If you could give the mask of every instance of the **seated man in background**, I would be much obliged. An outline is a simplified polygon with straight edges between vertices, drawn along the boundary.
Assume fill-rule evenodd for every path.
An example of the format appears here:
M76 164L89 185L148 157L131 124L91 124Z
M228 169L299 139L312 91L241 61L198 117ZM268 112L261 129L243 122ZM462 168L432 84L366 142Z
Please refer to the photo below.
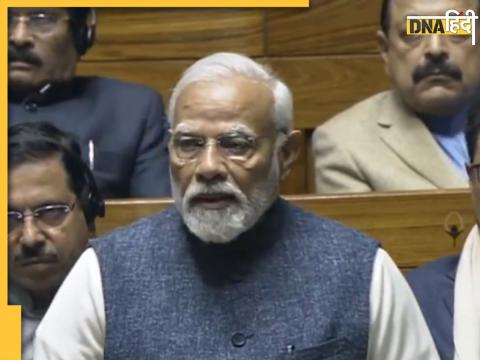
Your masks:
M338 360L366 359L389 360L438 359L432 340L409 286L388 255L372 240L357 232L294 207L279 197L279 180L289 172L299 152L300 132L293 131L292 98L289 89L266 68L246 57L231 53L218 53L199 60L187 70L174 89L169 108L172 132L170 155L173 192L176 206L95 241L79 260L59 291L37 332L35 359L193 359L197 360L334 358Z
M95 233L95 216L103 216L104 205L89 169L82 161L79 145L68 136L48 123L38 122L17 125L9 128L8 139L8 207L9 303L22 305L22 360L32 360L33 336L36 328L51 302L58 288L77 259L87 246L88 238Z
M468 9L479 10L479 0L383 0L381 23L382 28L377 34L381 53L387 73L392 81L393 89L373 96L357 104L317 128L313 136L316 188L317 192L325 193L412 190L467 187L468 183L465 167L470 161L473 140L477 131L474 122L473 102L480 96L480 45L472 46L470 36L406 36L406 15L444 15L449 8L461 11Z
M147 87L101 77L75 77L76 65L82 55L93 45L95 30L95 11L91 8L8 8L8 97L9 103L8 116L9 126L28 121L48 120L58 128L76 135L81 146L83 155L92 170L100 190L105 197L146 197L169 196L170 190L168 173L167 128L161 97L155 92Z
M472 229L465 242L461 255L447 257L415 269L407 274L407 278L416 296L428 324L442 360L480 359L480 235L479 231L480 217L480 155L477 151L474 164L469 167L469 174L477 225Z

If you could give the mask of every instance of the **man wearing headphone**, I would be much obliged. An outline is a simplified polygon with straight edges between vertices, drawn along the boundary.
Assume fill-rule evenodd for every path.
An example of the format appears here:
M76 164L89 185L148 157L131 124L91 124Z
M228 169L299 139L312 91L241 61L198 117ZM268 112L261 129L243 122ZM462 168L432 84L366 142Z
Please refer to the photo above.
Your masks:
M92 170L100 190L105 197L152 197L169 196L170 190L168 171L167 124L160 95L151 89L143 86L101 77L75 77L76 65L80 58L94 43L96 22L94 9L90 8L8 8L8 34L9 126L24 122L47 120L60 129L75 134L79 140L84 158Z
M8 151L8 178L9 182L8 209L9 299L9 304L22 304L22 360L29 360L33 358L32 350L33 338L35 330L50 304L58 288L77 259L86 247L88 240L95 233L95 217L104 215L104 203L89 169L82 159L79 145L70 137L47 122L17 124L9 128Z

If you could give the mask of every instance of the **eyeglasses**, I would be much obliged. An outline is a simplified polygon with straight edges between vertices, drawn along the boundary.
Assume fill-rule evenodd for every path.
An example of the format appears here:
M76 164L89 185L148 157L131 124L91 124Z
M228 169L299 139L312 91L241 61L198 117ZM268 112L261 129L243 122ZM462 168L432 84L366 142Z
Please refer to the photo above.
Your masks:
M41 11L32 12L24 14L9 12L8 15L8 30L9 34L15 29L22 20L25 21L27 27L30 32L35 33L48 33L53 31L60 21L68 21L71 19L69 17L61 13L54 11L43 10Z
M39 224L49 227L55 227L61 225L65 220L68 215L75 208L75 201L71 205L63 204L55 204L45 205L32 210L28 213L13 210L8 212L8 229L9 233L21 228L24 224L25 218L32 217Z
M237 132L221 134L215 138L207 138L195 135L182 133L174 133L170 142L170 146L175 156L180 160L185 162L196 161L208 146L215 146L223 157L238 162L244 162L248 160L254 155L258 148L260 139L269 138L266 136L252 136Z

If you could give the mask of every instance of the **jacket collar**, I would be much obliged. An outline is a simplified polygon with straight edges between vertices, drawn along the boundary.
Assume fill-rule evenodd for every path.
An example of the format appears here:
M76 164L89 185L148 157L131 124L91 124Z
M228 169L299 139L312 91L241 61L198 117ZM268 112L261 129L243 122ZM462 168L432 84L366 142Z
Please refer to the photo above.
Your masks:
M26 95L15 94L15 93L9 90L9 102L21 104L34 103L38 106L45 106L71 98L75 94L82 92L85 87L89 77L75 77L67 81L57 82L50 82L44 84L36 90Z
M437 187L442 188L452 187L451 184L455 184L455 187L464 187L468 184L461 174L454 166L443 152L421 119L408 108L393 90L383 100L380 106L380 112L383 116L379 116L377 122L380 128L380 136L383 142L389 147L410 167Z
M237 279L245 276L257 266L254 266L270 253L275 244L282 238L283 228L287 223L286 218L289 206L287 202L281 198L277 198L269 209L265 212L254 226L246 231L230 242L225 244L208 244L199 239L189 231L187 227L183 224L184 231L186 231L189 248L190 253L197 264L205 280L212 284L219 284L232 281L232 278Z

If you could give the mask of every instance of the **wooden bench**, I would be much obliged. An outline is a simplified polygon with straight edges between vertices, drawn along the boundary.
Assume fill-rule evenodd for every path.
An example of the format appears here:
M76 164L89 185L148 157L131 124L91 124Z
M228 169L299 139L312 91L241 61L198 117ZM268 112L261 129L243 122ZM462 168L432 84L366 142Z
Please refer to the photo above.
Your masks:
M413 268L431 260L460 252L466 236L475 222L469 190L452 190L448 191L414 192L401 193L323 196L314 195L304 196L285 196L289 201L320 216L328 217L360 230L379 240L384 248L390 253L398 265L403 269ZM107 216L99 220L97 226L99 234L104 234L117 227L125 226L139 218L157 213L173 203L171 199L152 199L148 200L112 200L107 202Z
M293 171L282 184L282 194L312 193L314 188L311 152L311 136L314 128L338 112L358 101L389 87L377 49L375 34L378 27L381 0L310 0L310 7L303 9L227 9L105 8L98 9L97 41L94 47L87 53L79 67L80 74L109 76L147 85L159 90L167 103L171 91L183 71L198 58L219 51L231 51L243 53L269 65L285 80L294 94L295 112L295 127L303 132L302 153Z

